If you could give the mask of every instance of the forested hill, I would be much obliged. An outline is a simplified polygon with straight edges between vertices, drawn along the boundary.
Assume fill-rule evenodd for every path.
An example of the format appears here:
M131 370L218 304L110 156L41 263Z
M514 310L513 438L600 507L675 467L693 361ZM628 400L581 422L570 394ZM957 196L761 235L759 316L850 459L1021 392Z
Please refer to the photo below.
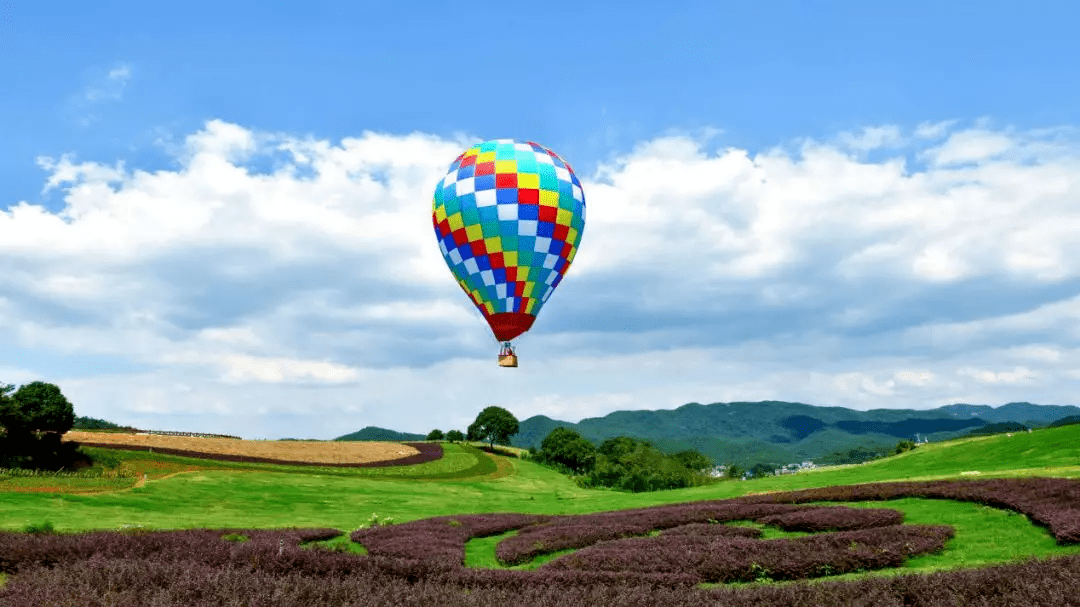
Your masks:
M617 411L599 418L587 418L578 423L564 422L539 415L523 420L518 434L512 438L512 445L520 447L539 446L540 441L555 427L569 427L596 444L614 436L627 436L649 440L667 452L695 448L716 461L748 465L759 462L786 463L818 458L825 455L858 447L890 448L900 440L926 439L940 440L969 434L972 430L991 423L1018 422L1031 427L1045 426L1059 419L1080 414L1080 407L1069 405L1039 405L1028 403L1011 403L997 407L982 405L955 404L928 410L898 409L854 410L842 407L826 407L779 401L691 404L672 410Z
M407 433L371 426L367 426L361 430L335 438L336 441L415 441L424 440L427 435Z

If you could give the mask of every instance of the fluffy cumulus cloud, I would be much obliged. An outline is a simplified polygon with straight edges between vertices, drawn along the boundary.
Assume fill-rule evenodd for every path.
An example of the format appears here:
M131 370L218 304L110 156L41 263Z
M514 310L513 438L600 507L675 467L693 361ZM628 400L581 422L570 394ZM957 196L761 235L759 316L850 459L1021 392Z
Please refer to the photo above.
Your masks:
M26 202L4 201L0 215L0 380L15 383L43 379L60 384L80 413L148 427L220 431L250 436L336 436L370 424L412 431L466 426L483 406L499 403L522 419L538 413L571 421L620 409L673 407L689 402L777 399L856 407L930 407L953 402L1068 402L1080 369L1080 141L1069 128L1026 131L942 122L908 129L887 125L762 151L707 148L705 139L671 134L645 142L582 176L589 212L580 255L530 333L520 340L521 367L510 371L493 365L494 339L444 267L430 225L430 195L448 165L473 139L367 132L335 142L260 131L214 120L173 149L178 169L149 171L106 160L40 157L44 189L60 191L64 207L55 212ZM118 99L130 70L118 66L90 96Z

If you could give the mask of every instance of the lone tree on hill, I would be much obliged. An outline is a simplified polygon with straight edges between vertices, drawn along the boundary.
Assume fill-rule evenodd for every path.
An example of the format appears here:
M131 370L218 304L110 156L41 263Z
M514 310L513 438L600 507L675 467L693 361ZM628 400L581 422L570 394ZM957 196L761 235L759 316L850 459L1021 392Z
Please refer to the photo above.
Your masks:
M509 445L509 437L519 432L519 422L510 412L503 408L495 406L489 406L482 411L468 429L468 436L469 440L487 441L493 449L495 443L502 445Z
M438 429L434 429L427 435L426 440L431 441L436 441L443 440L444 436L443 432Z

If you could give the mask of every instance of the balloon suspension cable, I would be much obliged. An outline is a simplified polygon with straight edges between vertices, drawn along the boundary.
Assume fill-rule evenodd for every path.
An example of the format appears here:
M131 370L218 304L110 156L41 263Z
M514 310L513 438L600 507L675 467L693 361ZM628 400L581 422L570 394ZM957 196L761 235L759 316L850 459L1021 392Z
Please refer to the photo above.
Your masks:
M513 348L512 343L508 341L502 342L502 346L500 352L500 356L511 356L515 354Z

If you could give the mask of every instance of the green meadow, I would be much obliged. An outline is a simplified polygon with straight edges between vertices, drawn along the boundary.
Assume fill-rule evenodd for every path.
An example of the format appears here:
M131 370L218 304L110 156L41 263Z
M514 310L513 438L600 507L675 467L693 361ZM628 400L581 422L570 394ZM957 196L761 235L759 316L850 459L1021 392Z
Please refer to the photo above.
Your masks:
M582 488L565 476L529 461L486 453L470 445L444 443L445 458L416 466L377 468L319 468L221 462L131 451L106 450L107 454L135 472L134 478L115 479L119 486L102 486L102 479L0 477L0 530L20 530L50 522L60 533L138 526L149 529L331 527L351 532L376 514L398 523L440 515L499 512L567 514L613 510L708 499L722 499L753 493L871 482L1040 475L1080 478L1080 425L1057 428L921 445L913 451L862 465L842 466L747 481L726 480L695 488L635 494ZM885 502L848 503L853 506L894 508L903 511L909 524L948 524L957 530L944 553L912 558L901 571L929 571L1080 552L1080 546L1058 546L1046 530L1019 514L970 503L911 498ZM472 540L467 547L467 565L498 568L493 552L499 537ZM340 537L327 544L338 549L363 552ZM854 575L894 575L897 571ZM779 532L768 531L765 537L780 537ZM518 568L536 567L539 561Z

